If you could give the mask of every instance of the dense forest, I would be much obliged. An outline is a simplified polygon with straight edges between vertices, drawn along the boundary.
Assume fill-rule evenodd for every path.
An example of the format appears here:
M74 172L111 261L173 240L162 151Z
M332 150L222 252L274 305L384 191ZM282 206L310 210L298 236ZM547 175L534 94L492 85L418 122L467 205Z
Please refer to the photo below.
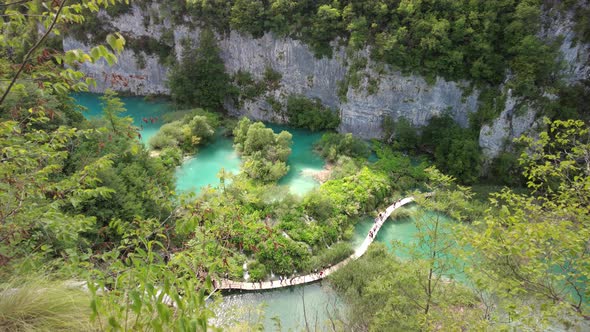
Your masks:
M400 0L377 1L203 0L159 2L158 8L149 0L129 1L151 12L149 20L169 20L177 25L203 25L198 45L186 42L177 58L168 32L159 40L137 40L113 30L107 19L131 11L130 3L120 0L8 0L0 5L0 331L143 331L268 330L260 320L239 319L220 322L215 319L224 295L218 290L221 279L262 281L313 273L339 263L356 252L351 240L362 219L380 217L382 210L405 197L413 197L419 210L395 210L392 220L415 219L416 235L412 243L372 244L367 253L331 274L326 280L346 305L346 313L314 329L335 331L460 330L585 330L590 323L590 255L590 136L587 81L568 86L562 79L559 40L547 41L540 36L543 8L574 12L574 27L580 43L590 41L588 1L503 0L499 1ZM289 130L275 132L270 124L228 115L226 104L237 105L277 88L282 75L269 67L258 78L243 70L231 75L225 69L216 37L232 30L258 38L266 33L303 40L320 57L331 57L336 46L354 52L368 47L372 61L431 79L465 80L480 91L480 108L465 129L444 113L418 129L405 118L383 120L383 139L367 141L339 132L339 112L303 95L290 95L284 108L271 98L267 101L290 127L323 133L313 148L329 167L328 176L304 195L293 194L281 182L289 172L295 142ZM81 63L115 62L125 47L157 55L171 67L168 82L173 109L162 116L163 125L147 144L141 143L141 129L126 115L121 97L109 89L101 97L101 117L86 117L72 94L86 91L97 82L79 70ZM485 170L477 138L479 126L497 116L503 85L535 107L544 123L535 137L522 136ZM197 194L175 190L175 169L185 161L222 137L230 137L241 162L238 174L219 169L218 185L205 187ZM88 50L62 50L63 35L73 35L93 46ZM356 85L354 73L349 72L344 85ZM306 319L302 330L312 330Z

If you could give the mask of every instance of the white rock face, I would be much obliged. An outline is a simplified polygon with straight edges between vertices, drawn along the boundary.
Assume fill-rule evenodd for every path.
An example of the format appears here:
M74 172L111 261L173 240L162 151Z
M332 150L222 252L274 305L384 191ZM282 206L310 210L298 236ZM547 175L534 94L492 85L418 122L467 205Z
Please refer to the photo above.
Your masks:
M80 66L80 70L88 76L96 80L97 85L90 87L91 92L102 93L108 88L118 91L139 95L162 94L169 94L169 89L165 86L165 81L168 74L168 69L159 63L159 59L155 56L147 55L143 52L142 53L145 60L145 66L140 68L137 55L131 50L125 49L121 54L117 55L118 63L113 66L108 66L105 60L101 60L93 64L89 63L85 63ZM91 47L69 37L65 37L63 43L65 50L78 49L88 51Z
M326 105L339 111L342 120L339 131L352 133L363 138L379 138L382 134L382 121L387 116L397 119L403 116L416 125L424 125L434 116L448 111L460 125L467 126L469 113L477 110L478 90L466 95L462 88L466 83L446 81L438 77L434 84L428 84L422 77L414 75L406 76L387 68L379 75L374 71L372 61L360 74L362 78L359 89L348 88L345 102L338 97L338 85L347 75L347 62L351 61L342 48L336 49L332 58L317 59L308 47L300 41L288 38L277 38L269 33L258 39L232 32L217 38L228 73L234 73L241 69L261 78L266 68L270 67L282 74L280 87L253 101L246 101L239 109L232 105L226 105L232 114L245 115L254 119L281 122L288 120L273 112L265 98L272 97L285 105L288 95L301 94L311 98L318 98ZM137 57L132 50L125 50L119 57L118 65L109 68L104 62L82 65L82 71L95 78L98 84L92 91L101 92L108 88L140 95L170 93L165 84L169 69L159 63L157 57L144 54L145 66L140 68ZM546 12L544 28L540 35L550 40L563 35L561 50L568 65L565 74L571 84L590 76L590 44L575 43L572 15ZM494 159L502 150L506 143L519 136L533 125L535 111L529 110L523 115L515 115L515 99L509 97L503 112L492 124L481 129L480 144L487 159ZM143 25L144 14L137 5L132 11L111 21L116 29L136 37L145 36L160 37L164 28L172 28L170 23ZM175 26L174 31L175 48L178 58L182 52L181 41L186 38L198 41L200 32L198 28L192 30L185 26ZM75 40L65 37L63 49L90 48ZM368 76L377 82L371 94ZM368 49L353 56L368 58Z
M508 93L505 109L497 119L490 125L483 125L480 132L479 144L485 157L489 161L496 157L510 145L514 139L526 134L535 136L537 131L540 126L540 122L536 118L536 112L532 109L528 108L525 112L521 114L517 111L518 107L518 100L512 96L510 90Z
M459 124L466 126L469 112L477 110L477 91L465 97L459 83L445 81L439 77L432 86L419 76L405 76L398 72L385 69L385 74L378 75L368 66L361 75L368 75L379 82L375 94L368 94L368 80L365 76L358 90L349 86L344 103L338 97L338 84L345 78L347 71L347 57L343 49L338 49L332 58L317 59L308 46L297 40L286 38L276 38L270 33L258 39L232 32L228 35L217 37L228 73L234 73L241 69L249 72L260 79L266 68L270 67L282 74L281 86L256 100L247 102L239 109L229 107L231 112L256 119L282 122L286 120L272 111L265 99L271 95L284 105L289 94L301 94L311 98L318 98L326 105L340 111L342 122L340 132L349 132L364 138L376 138L382 135L381 123L386 115L395 119L404 116L416 125L424 125L433 116L448 110ZM126 50L120 55L118 64L109 68L106 63L86 64L81 67L83 71L97 80L98 86L92 92L102 92L107 88L140 95L170 93L165 83L168 69L161 65L156 57L144 55L146 67L141 69L132 50ZM162 29L169 26L168 22L147 27L143 26L143 13L136 5L130 13L123 15L110 22L116 29L134 36L160 36ZM175 27L175 49L178 56L182 53L181 41L186 38L198 41L200 33L198 28L191 30L186 27ZM88 49L89 47L67 37L64 42L65 50L77 48ZM365 57L369 54L366 50L355 56Z
M562 38L560 49L565 67L563 73L563 77L568 84L572 85L582 80L590 79L590 44L576 42L576 36L573 29L575 23L572 12L562 13L556 10L544 10L542 29L540 36L549 41L560 40L557 38ZM544 125L537 119L535 110L531 108L524 114L516 114L515 106L519 100L512 97L509 92L504 110L498 118L490 125L486 125L481 128L479 142L487 162L496 157L515 139L524 134L535 136Z
M551 40L558 40L558 38L562 38L560 49L563 56L563 60L566 67L564 70L564 78L568 83L573 84L581 80L590 79L590 44L578 42L576 36L574 29L575 22L573 12L562 13L557 10L546 10L544 13L541 35L544 39Z

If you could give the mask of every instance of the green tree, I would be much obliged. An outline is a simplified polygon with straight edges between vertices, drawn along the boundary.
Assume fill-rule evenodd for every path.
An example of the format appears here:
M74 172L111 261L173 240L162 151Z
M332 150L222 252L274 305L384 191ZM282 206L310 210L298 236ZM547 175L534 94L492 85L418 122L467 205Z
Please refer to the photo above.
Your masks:
M238 123L233 132L234 136L234 145L236 149L243 157L242 169L250 178L265 181L276 181L285 175L288 171L287 159L291 153L292 135L285 131L275 135L272 129L268 128L261 122L252 123L249 119L243 118Z
M548 123L548 131L540 134L537 140L527 137L519 139L527 146L520 160L531 194L518 194L507 188L492 196L491 202L494 209L487 211L485 218L475 224L476 228L466 230L464 237L466 243L474 248L470 262L474 281L488 291L498 295L501 308L508 313L509 317L534 326L549 323L544 319L535 319L538 309L543 318L559 316L571 321L571 315L587 318L589 313L587 280L590 276L590 260L587 254L590 243L590 215L588 209L590 205L590 176L589 172L590 140L588 127L582 121L568 120ZM521 305L533 299L535 305Z
M260 37L263 35L265 27L265 7L262 1L258 0L235 0L231 10L231 15L230 24L233 29L251 33L256 38Z
M321 156L331 162L336 161L341 156L347 156L355 158L368 158L370 154L368 143L356 137L349 133L345 134L328 133L323 135L320 141L315 144L315 148Z
M208 29L202 29L198 46L196 49L189 40L185 40L181 61L175 65L172 69L168 79L168 84L170 88L172 98L174 102L180 105L193 107L198 106L214 111L218 111L223 109L223 103L230 94L231 90L230 77L226 72L224 63L220 56L214 33Z
M296 127L300 127L309 129L313 131L331 129L336 129L340 123L339 115L337 111L322 105L321 101L318 99L311 100L302 96L294 95L289 97L287 103L287 115L289 120L289 124Z

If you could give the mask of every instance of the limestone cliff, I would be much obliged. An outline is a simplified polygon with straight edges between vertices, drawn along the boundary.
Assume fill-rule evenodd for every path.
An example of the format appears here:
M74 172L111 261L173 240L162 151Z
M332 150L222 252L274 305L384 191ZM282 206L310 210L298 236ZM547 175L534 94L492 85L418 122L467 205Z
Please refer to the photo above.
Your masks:
M343 49L338 49L332 58L317 59L308 46L297 40L286 38L276 38L269 33L258 39L232 32L225 36L219 36L219 45L228 73L234 73L241 69L261 78L266 67L270 67L282 74L281 85L277 90L268 93L284 104L290 94L301 94L311 98L319 98L323 103L340 111L342 122L340 131L349 132L364 138L381 137L381 122L386 115L395 119L404 116L416 125L425 125L432 116L449 111L461 125L467 126L468 113L477 110L477 91L465 96L460 83L446 81L440 77L431 85L422 78L414 75L406 76L386 68L382 74L376 74L370 61L362 74L363 80L358 88L348 87L345 101L339 100L338 85L346 76L349 59ZM166 80L167 68L158 62L156 57L143 54L146 63L141 67L133 51L125 50L119 57L118 64L109 68L106 63L84 64L81 69L99 82L92 91L101 92L108 88L140 95L167 93ZM132 11L111 21L114 28L134 36L157 36L170 25L167 21L147 28L143 25L143 13L136 5ZM255 119L281 121L281 118L271 112L265 96L245 103L242 107L229 109L233 113L247 115ZM199 28L191 29L185 26L176 26L174 30L174 41L177 54L181 54L181 41L188 37L198 42L200 32ZM72 38L64 39L64 49L89 48ZM376 85L369 94L369 79L375 80ZM366 57L368 52L364 51L354 57Z
M590 45L577 41L574 27L573 12L562 12L554 9L550 10L543 10L541 37L549 41L560 41L560 49L564 66L563 77L567 84L573 85L583 80L590 80ZM508 90L504 110L499 117L490 124L482 127L480 132L479 143L487 160L491 160L500 154L515 139L524 134L535 135L542 126L541 119L537 119L534 107L523 112L518 110L523 101L513 97ZM531 106L525 104L525 108Z
M342 122L340 132L349 132L364 138L380 137L382 133L381 123L386 115L393 118L406 117L415 125L425 125L431 117L446 111L450 112L458 123L467 127L469 113L477 110L478 92L465 93L464 82L450 82L440 78L429 84L424 78L413 75L406 76L382 65L377 74L376 65L368 61L367 66L358 73L362 79L357 89L349 85L345 98L339 97L339 83L346 78L350 64L356 58L368 58L368 49L350 56L340 48L336 48L332 58L317 59L306 44L290 38L277 38L269 33L258 39L232 32L218 37L221 54L228 72L233 73L241 69L247 71L260 78L267 67L271 67L282 75L280 87L254 100L244 102L240 107L227 105L231 112L256 119L282 122L284 118L273 112L266 100L270 95L284 105L288 95L301 94L311 98L319 98L324 104L339 110ZM108 88L140 95L169 93L166 83L168 69L154 56L143 53L141 63L134 51L126 50L119 56L118 65L109 68L104 62L93 64L83 64L82 70L97 80L98 84L93 92L101 92ZM549 39L564 36L561 48L568 66L565 73L570 83L589 77L589 45L575 43L571 17L565 14L547 12L542 36ZM492 159L501 152L505 144L534 126L535 118L533 110L521 115L514 110L519 101L510 96L507 100L505 109L495 121L481 129L480 144L487 158ZM166 21L145 25L145 14L135 5L131 12L110 21L115 29L136 37L147 36L158 38L164 30L173 27ZM178 57L182 53L181 40L188 38L198 41L200 29L177 24L174 28L174 46ZM64 38L64 49L89 48L71 38Z

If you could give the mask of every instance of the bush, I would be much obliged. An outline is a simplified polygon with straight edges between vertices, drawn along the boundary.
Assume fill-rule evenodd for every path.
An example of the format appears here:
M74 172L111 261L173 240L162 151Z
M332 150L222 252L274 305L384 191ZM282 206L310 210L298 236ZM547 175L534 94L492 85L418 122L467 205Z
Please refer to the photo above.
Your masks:
M268 273L267 269L265 265L257 261L256 261L249 263L248 268L249 273L251 281L259 281L264 280L268 274Z
M260 122L252 123L248 118L243 118L233 130L234 136L234 145L236 149L243 157L243 164L242 169L251 179L260 180L264 182L275 181L279 179L287 173L289 169L287 162L288 157L291 153L292 135L285 131L275 134L271 128L266 128L264 124Z
M182 152L179 148L175 147L169 147L162 149L162 150L160 154L160 158L165 166L169 167L173 167L180 166L182 162Z
M212 110L222 110L225 98L229 95L231 90L230 77L225 71L225 66L219 54L220 51L216 43L214 35L210 30L202 30L201 37L199 43L199 48L194 48L189 42L185 45L181 62L175 65L171 70L168 83L173 101L179 105L198 106Z
M429 152L433 153L436 165L442 171L457 178L461 183L470 184L476 181L480 175L482 164L482 156L477 137L477 133L470 130L462 128L448 115L442 115L444 116L432 118L429 123L424 129L421 139L421 143Z
M193 110L189 112L176 112L168 118L178 118L182 116L182 120L177 120L163 125L155 136L150 139L149 144L154 149L177 148L184 152L189 153L195 152L196 146L208 143L214 135L215 132L213 128L219 124L219 120L217 115L201 110Z
M157 134L150 138L149 143L150 147L153 149L158 150L162 150L168 148L173 148L178 146L179 142L174 138L167 135L162 132L158 132Z
M296 127L300 127L309 129L313 131L332 129L337 128L340 123L339 115L337 111L323 106L319 99L310 100L302 96L289 96L287 103L287 113L289 120L289 124Z
M346 134L328 133L323 135L320 141L316 143L315 148L321 156L330 162L333 162L341 156L348 156L354 158L368 158L370 154L370 150L368 144L362 140L353 136L351 133Z
M344 260L353 254L354 250L351 244L346 242L342 242L333 245L329 248L322 251L316 255L311 258L310 265L310 270L317 269L321 269L338 263Z

